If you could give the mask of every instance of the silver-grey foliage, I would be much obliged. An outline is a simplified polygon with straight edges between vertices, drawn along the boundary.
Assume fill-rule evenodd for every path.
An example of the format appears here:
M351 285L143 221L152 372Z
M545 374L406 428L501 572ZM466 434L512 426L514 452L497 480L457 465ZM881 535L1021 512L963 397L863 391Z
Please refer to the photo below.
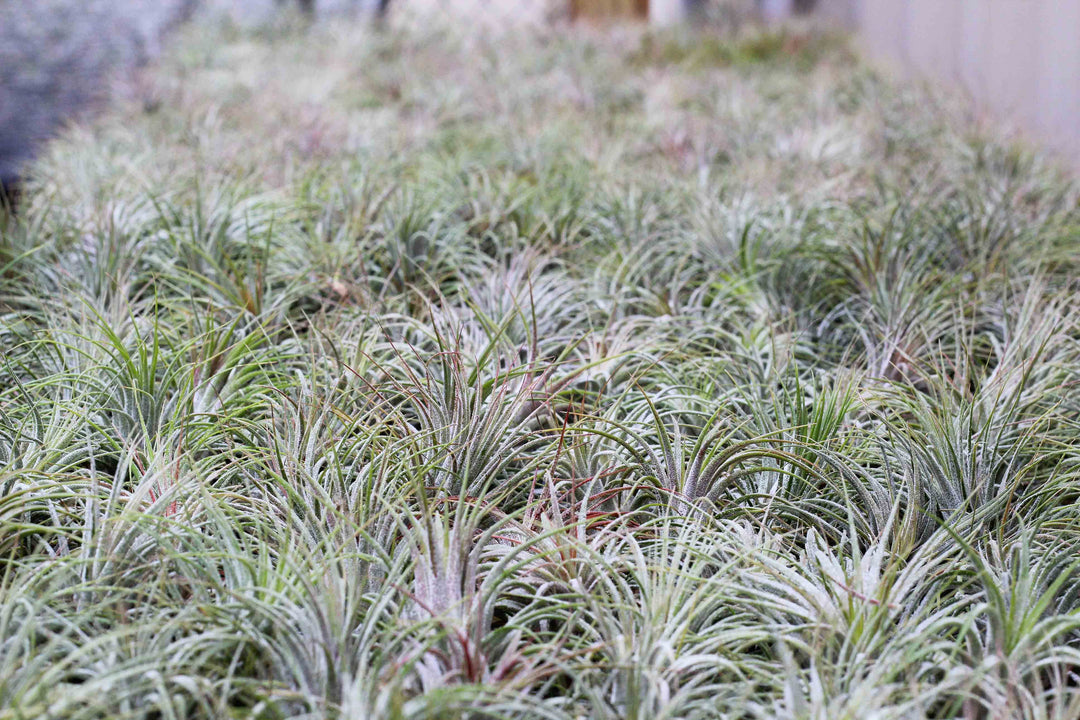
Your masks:
M972 129L938 93L889 83L864 68L838 40L748 27L698 33L495 32L322 26L293 32L273 33L202 24L152 70L170 111L151 115L125 103L97 117L93 133L68 133L35 163L19 217L0 220L0 720L222 720L493 720L1077 720L1080 698L1080 191L1039 158Z

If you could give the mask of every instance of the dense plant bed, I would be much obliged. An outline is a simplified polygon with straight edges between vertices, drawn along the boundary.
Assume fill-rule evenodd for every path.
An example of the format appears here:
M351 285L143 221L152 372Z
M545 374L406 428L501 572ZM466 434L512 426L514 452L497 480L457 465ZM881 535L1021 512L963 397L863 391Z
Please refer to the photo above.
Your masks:
M133 92L93 125L73 129L33 167L18 217L3 219L0 262L0 718L953 718L1076 718L1080 713L1080 570L1077 278L1080 219L1075 188L1044 159L974 126L962 106L925 89L896 85L867 70L838 38L747 27L696 35L587 30L492 36L445 30L371 32L335 24L280 35L198 25Z

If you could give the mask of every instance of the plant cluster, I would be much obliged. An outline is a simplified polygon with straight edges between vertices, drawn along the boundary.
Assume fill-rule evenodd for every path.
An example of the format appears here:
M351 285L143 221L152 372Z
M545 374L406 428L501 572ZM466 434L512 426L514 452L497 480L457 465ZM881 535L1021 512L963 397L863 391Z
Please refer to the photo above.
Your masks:
M21 214L0 224L0 718L815 718L1071 719L1080 715L1080 475L1078 277L1080 214L1075 187L1044 158L1013 145L932 90L892 82L865 68L837 38L738 27L716 35L585 29L491 36L439 30L369 30L334 24L282 35L197 25L147 79L160 104L121 103L92 126L73 129L34 167Z

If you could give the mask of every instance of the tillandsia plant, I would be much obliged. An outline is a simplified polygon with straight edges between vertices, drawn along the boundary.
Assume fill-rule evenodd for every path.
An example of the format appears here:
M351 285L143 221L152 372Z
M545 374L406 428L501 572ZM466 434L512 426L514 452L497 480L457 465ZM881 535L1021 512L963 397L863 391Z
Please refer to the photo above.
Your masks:
M18 216L0 219L0 718L324 718L617 718L1074 720L1080 713L1080 430L1076 386L1080 378L1080 192L1052 162L988 127L972 129L963 105L932 89L886 79L865 66L842 39L810 29L769 30L728 15L715 29L500 29L408 24L404 13L383 31L341 22L249 29L203 21L146 71L161 108L116 100L91 124L71 127L30 166Z

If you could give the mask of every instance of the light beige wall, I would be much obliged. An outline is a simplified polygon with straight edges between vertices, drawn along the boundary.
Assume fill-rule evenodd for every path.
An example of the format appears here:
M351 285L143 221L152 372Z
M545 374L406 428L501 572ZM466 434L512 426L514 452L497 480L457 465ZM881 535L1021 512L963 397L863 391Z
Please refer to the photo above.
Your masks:
M984 107L1016 123L1030 135L1062 150L1080 168L1080 0L857 0L856 18L864 44L872 54L916 72L958 86Z
M1080 167L1080 0L1055 0L1041 17L1042 25L1038 74L1038 124L1042 130L1066 143L1076 163Z

